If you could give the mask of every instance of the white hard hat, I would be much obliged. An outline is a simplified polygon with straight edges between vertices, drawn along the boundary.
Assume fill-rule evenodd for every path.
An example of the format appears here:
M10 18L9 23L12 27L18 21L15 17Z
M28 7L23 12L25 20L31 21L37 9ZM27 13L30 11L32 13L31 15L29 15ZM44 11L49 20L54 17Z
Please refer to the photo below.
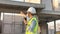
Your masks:
M31 8L28 8L27 12L31 12L32 14L36 14L36 9L33 7L29 7Z

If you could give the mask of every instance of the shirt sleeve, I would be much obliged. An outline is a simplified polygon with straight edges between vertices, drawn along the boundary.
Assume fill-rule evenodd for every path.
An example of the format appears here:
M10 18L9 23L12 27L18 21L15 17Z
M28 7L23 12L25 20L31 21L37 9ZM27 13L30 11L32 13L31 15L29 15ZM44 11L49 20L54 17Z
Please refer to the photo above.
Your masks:
M30 31L34 31L33 30L36 24L36 22L37 21L33 20L29 28Z

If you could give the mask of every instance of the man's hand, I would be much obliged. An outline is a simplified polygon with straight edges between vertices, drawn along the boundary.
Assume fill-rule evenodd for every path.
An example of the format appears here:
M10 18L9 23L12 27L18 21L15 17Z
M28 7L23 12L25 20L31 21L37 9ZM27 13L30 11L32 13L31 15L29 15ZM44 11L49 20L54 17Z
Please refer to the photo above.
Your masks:
M26 16L23 12L22 10L20 13L20 16L24 17L24 24L27 24L27 20Z
M20 13L20 16L25 17L26 17L26 16L23 12L22 10Z
M24 19L24 24L28 25L27 24L27 20L25 19Z

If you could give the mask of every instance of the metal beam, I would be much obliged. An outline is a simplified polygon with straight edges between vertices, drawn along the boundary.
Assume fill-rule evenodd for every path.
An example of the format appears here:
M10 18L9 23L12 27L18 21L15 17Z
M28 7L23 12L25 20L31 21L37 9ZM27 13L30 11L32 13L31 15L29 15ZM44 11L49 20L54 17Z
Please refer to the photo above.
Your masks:
M51 10L53 11L47 10L42 10L40 13L48 14L53 15L60 15L60 11L55 11Z
M54 34L56 34L56 21L54 19Z
M60 11L51 11L47 10L43 10L39 12L38 10L38 13L40 21L48 21L48 22L60 19ZM42 19L44 20L41 20Z
M5 4L12 5L16 5L26 7L31 7L40 8L44 8L45 7L44 4L35 4L33 3L21 2L10 1L4 0L0 0L0 4Z

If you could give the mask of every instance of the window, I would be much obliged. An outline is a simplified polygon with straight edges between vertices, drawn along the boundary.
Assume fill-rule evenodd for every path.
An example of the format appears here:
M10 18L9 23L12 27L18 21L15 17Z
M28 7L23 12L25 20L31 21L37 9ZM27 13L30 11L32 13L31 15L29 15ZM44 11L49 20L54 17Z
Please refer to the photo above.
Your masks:
M56 34L60 34L60 20L56 20Z
M13 1L24 2L26 0L11 0Z
M53 6L55 11L60 11L60 0L53 0Z
M25 0L25 2L35 3L39 3L40 5L40 0Z
M40 4L40 0L10 0L13 1L24 2L35 3Z
M50 22L48 22L48 34L54 34L54 21Z
M57 33L55 34L60 34L60 20L57 20L55 21L56 25L56 30L54 26L54 24L55 26L54 21L48 23L48 34L52 34ZM54 29L55 29L55 30L54 31ZM54 32L55 31L57 32Z

